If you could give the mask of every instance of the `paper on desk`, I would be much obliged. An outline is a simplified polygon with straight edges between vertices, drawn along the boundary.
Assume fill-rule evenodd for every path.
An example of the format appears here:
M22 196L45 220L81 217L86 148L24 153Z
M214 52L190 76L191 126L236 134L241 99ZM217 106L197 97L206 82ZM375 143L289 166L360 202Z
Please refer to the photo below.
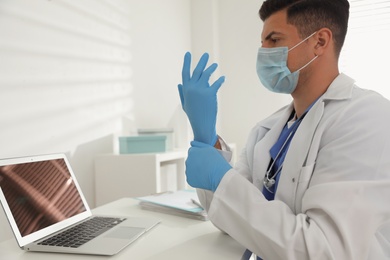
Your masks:
M169 192L161 193L149 196L139 197L137 199L161 205L178 209L196 213L196 212L200 212L204 211L204 209L193 203L192 200L198 201L197 193L193 190L179 190L181 191Z

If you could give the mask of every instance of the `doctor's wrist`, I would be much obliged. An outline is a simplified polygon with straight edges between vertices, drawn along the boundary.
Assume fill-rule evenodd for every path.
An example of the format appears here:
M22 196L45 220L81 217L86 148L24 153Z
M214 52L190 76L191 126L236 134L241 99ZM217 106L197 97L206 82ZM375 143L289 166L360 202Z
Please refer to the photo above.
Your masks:
M220 140L219 139L219 137L214 145L214 149L215 148L219 150L222 150L222 146Z

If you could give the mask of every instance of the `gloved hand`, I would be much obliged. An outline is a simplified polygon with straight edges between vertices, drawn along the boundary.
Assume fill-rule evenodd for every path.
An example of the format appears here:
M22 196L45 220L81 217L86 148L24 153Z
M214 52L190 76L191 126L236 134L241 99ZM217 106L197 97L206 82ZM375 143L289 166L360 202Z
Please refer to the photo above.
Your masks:
M207 53L203 54L199 62L193 72L192 78L190 74L191 54L187 52L184 58L184 62L182 72L182 84L179 84L178 86L182 107L186 114L190 122L194 135L194 140L208 144L213 146L217 140L216 128L217 106L217 92L223 83L225 78L222 76L210 86L209 81L211 74L217 69L217 65L215 62L206 69L205 70L209 56Z
M188 152L188 157L186 161L186 171L187 181L189 185L195 188L207 189L215 192L220 182L223 177L232 167L214 147L197 141L191 142L191 147Z

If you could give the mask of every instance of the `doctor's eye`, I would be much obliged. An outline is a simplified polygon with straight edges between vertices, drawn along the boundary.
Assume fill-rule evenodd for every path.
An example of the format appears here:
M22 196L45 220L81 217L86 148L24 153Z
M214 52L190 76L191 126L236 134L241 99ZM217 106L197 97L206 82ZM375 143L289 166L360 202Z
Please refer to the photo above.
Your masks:
M273 44L277 44L280 40L280 38L270 38L270 42Z

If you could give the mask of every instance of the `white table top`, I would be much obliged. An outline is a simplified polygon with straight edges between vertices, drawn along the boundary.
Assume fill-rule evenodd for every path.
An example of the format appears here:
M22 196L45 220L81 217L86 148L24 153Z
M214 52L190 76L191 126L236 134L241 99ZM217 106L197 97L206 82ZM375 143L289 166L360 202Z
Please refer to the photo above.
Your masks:
M161 219L162 222L138 240L116 255L109 257L84 255L62 254L30 252L26 252L20 249L17 244L15 239L8 240L0 243L0 259L14 260L15 259L41 260L84 259L102 259L107 258L111 259L160 260L172 260L181 259L185 260L214 259L222 259L226 260L233 259L240 259L246 249L240 245L230 237L214 227L210 221L202 221L149 211L141 209L138 205L138 201L130 198L124 198L94 209L93 213L97 214L112 215L127 215L137 217L151 217Z

